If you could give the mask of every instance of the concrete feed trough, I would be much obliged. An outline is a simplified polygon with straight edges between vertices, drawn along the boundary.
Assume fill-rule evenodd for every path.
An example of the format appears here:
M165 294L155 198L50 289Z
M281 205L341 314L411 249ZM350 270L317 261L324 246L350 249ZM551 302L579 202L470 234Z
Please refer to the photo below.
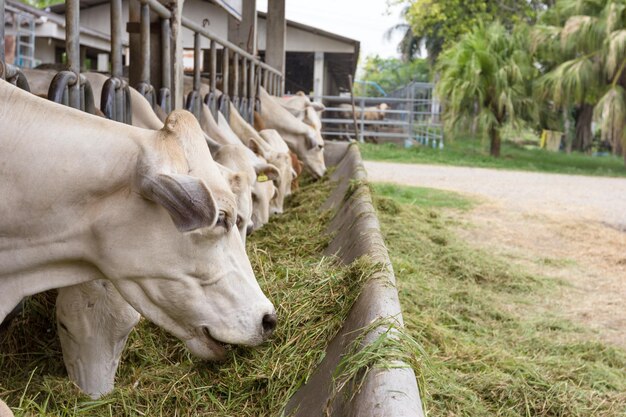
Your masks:
M377 273L365 284L342 328L329 344L325 358L306 384L292 398L287 406L285 415L304 416L345 416L376 417L424 416L415 375L410 367L396 367L389 369L372 369L364 378L358 391L353 396L334 392L333 375L344 356L358 337L363 337L363 344L372 343L383 329L370 329L368 334L363 335L364 329L377 320L388 318L402 324L402 317L393 271L366 182L366 174L359 151L355 144L326 142L325 157L328 166L337 166L330 179L338 184L322 208L333 209L334 214L327 231L338 231L326 250L326 255L335 255L343 262L348 264L363 256L368 256L374 261L386 266L383 271Z

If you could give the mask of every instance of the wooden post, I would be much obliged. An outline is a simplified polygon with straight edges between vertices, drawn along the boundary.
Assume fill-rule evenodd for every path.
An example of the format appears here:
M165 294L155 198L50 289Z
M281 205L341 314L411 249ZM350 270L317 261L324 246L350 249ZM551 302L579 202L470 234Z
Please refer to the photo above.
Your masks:
M141 48L139 28L140 14L140 2L137 0L129 0L129 21L127 26L127 30L129 34L129 79L130 85L136 87L141 80L141 68L140 64L141 56Z
M268 7L266 30L266 47L265 62L283 73L285 72L285 57L286 35L286 27L285 0L269 0Z

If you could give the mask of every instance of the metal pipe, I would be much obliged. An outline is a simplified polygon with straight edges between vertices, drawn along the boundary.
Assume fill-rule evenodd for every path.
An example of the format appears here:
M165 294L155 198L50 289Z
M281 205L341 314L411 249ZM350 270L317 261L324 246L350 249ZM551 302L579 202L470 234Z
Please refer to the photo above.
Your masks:
M0 79L6 79L5 71L6 73L5 50L5 43L4 39L5 35L5 0L0 0Z
M80 28L79 26L80 4L79 0L68 0L66 3L66 25L65 29L66 35L66 52L68 67L69 71L73 72L76 76L75 82L69 85L69 106L75 108L80 109L81 105L80 76Z
M141 3L140 26L140 41L141 49L140 64L141 82L150 85L150 12L150 6L146 3Z
M240 57L239 55L236 51L233 55L233 77L234 75L233 84L233 94L232 92L233 97L238 99L239 95L239 63Z
M140 0L143 5L148 5L150 9L151 9L161 18L167 19L171 19L172 15L171 11L157 0Z
M221 45L228 48L233 51L239 53L243 57L259 65L263 68L275 73L280 74L280 72L274 68L262 62L256 57L234 44L217 36L205 28L198 24L183 16L182 19L182 25L191 31L199 33L203 36L213 41L215 41ZM143 0L151 3L156 0Z
M112 0L111 3L111 51L112 77L123 77L122 46L122 0Z
M194 67L193 86L193 90L198 91L200 90L201 78L201 49L200 42L201 44L200 34L196 33L194 35Z
M211 39L210 46L210 92L215 93L217 86L217 46L215 41Z
M243 58L242 63L242 89L241 96L242 98L246 98L248 96L247 92L248 80L248 62L247 58Z
M167 88L165 89L171 90L171 68L172 64L171 55L171 34L170 19L162 18L161 21L161 56L162 78L162 88Z
M222 86L223 94L227 96L229 95L229 48L224 47L222 51Z

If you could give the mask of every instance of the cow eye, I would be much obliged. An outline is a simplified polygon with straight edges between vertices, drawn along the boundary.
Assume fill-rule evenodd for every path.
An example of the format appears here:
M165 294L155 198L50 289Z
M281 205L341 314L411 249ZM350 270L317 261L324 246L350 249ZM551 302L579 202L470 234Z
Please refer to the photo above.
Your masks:
M219 226L224 227L228 229L228 219L227 215L225 211L220 211L218 217L216 224L216 226Z
M274 187L272 199L276 198L278 194L278 191L276 187Z
M239 215L237 216L236 225L238 229L241 229L243 222L243 218Z
M323 144L318 144L317 147L318 145L318 149L323 150L324 147Z

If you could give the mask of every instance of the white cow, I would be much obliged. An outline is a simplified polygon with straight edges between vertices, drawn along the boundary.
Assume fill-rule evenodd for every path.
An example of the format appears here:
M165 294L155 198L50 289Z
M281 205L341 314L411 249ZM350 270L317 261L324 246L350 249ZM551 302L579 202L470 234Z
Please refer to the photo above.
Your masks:
M299 120L280 104L278 100L270 95L261 87L259 96L261 103L261 109L260 116L266 128L277 130L280 135L288 145L290 150L294 152L303 163L306 170L316 178L322 177L326 170L323 154L324 146L323 140L319 131Z
M143 315L184 341L192 353L205 359L220 359L225 353L223 343L254 345L261 343L272 331L276 323L275 311L256 282L239 235L234 226L236 200L211 157L198 124L189 112L172 112L163 129L155 132L121 125L37 98L2 81L0 87L3 105L0 109L0 123L3 127L3 137L0 141L0 192L7 197L0 205L0 321L23 296L51 289L107 278L129 303ZM24 169L24 161L29 161L29 169ZM31 114L39 116L34 123Z
M7 405L1 400L0 401L0 417L14 417L14 415Z

